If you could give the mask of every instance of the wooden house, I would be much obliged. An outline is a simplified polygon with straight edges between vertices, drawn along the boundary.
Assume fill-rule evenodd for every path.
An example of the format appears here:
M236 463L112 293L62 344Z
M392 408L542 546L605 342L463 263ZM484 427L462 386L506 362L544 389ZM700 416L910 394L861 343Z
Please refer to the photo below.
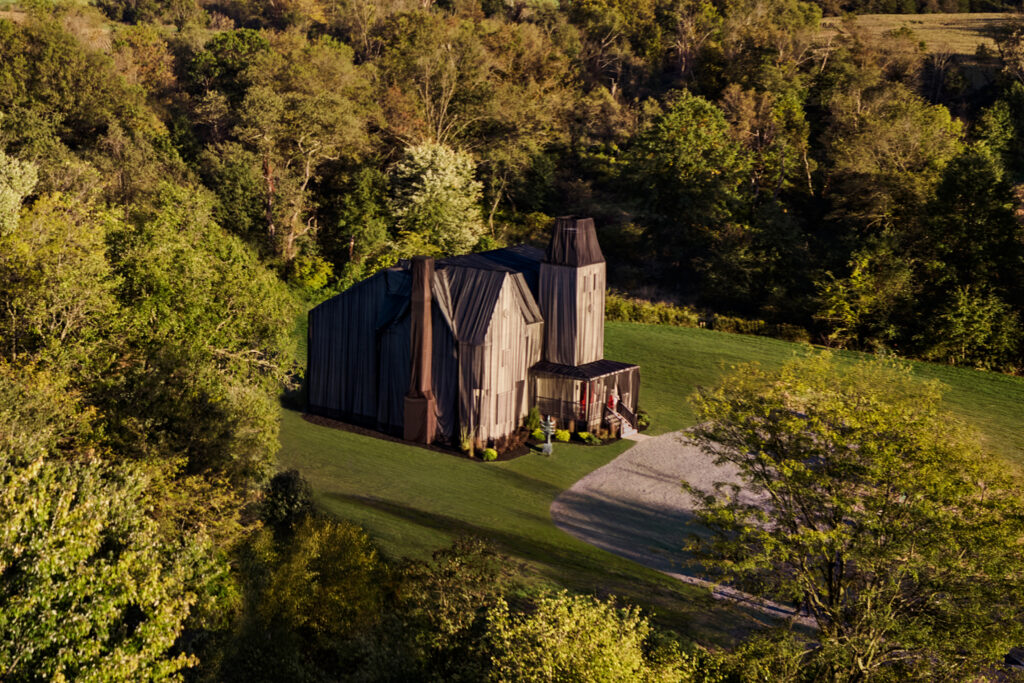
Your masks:
M635 429L640 369L635 365L603 359L604 332L605 264L591 219L559 218L546 252L526 245L437 260L422 256L378 273L313 309L309 314L308 411L358 424L420 442L453 441L469 435L479 443L502 446L534 405L567 429Z

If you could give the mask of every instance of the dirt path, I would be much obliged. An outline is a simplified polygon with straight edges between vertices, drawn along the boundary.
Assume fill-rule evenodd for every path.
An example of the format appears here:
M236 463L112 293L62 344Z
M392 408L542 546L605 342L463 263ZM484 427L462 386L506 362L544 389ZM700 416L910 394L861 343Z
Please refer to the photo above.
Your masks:
M717 586L699 577L694 569L684 565L683 542L692 533L704 533L693 517L694 499L680 487L684 480L700 490L710 492L717 481L739 483L738 472L731 466L718 466L680 431L642 440L610 463L588 474L554 500L549 510L555 525L564 531L590 544L657 570L684 582L709 588L715 598L729 600L776 617L789 618L794 613L792 609L725 586ZM742 491L741 497L753 502L757 499ZM806 619L800 619L800 623L810 625Z

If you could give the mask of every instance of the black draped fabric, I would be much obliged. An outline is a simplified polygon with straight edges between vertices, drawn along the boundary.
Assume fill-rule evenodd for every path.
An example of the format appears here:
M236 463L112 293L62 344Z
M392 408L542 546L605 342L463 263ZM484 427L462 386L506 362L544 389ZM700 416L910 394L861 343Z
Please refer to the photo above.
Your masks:
M399 319L381 329L378 335L379 353L378 379L379 383L377 414L377 429L398 436L402 436L404 423L404 399L410 383L411 372L410 317L407 310Z
M395 268L380 272L316 307L309 313L308 382L308 407L311 412L375 427L382 425L389 431L402 428L401 400L408 387L410 362L408 316L411 278L406 270ZM397 413L394 395L397 382Z
M567 377L579 380L591 380L610 375L634 368L638 369L638 365L605 359L578 366L564 365L545 361L541 361L534 365L532 370L536 372Z
M459 393L457 348L454 337L439 302L435 299L433 307L433 389L437 407L437 434L439 439L449 442L458 437L458 401Z
M484 441L504 439L515 428L536 397L536 384L543 381L550 398L572 405L581 386L585 385L588 404L618 394L626 406L635 409L639 387L638 367L600 359L603 346L604 263L591 219L560 218L546 252L525 245L437 260L433 276L420 278L429 284L429 307L424 286L414 298L409 261L380 272L315 308L309 313L308 410L410 438L403 426L416 426L411 416L432 390L438 439L450 442L458 439L465 428ZM411 387L413 348L421 348L422 381ZM417 341L413 339L412 297L420 303ZM535 365L543 355L548 362Z
M532 295L537 298L539 290L539 276L540 264L546 254L543 250L527 245L516 245L510 247L478 253L446 258L438 262L439 267L443 265L470 268L481 270L491 270L515 273L521 273Z

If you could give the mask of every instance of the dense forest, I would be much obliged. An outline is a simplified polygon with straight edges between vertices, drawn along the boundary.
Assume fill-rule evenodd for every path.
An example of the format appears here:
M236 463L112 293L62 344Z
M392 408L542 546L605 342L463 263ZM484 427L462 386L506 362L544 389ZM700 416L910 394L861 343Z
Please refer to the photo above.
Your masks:
M515 567L475 542L462 541L425 563L382 558L360 528L315 514L307 485L293 473L276 474L279 395L302 381L293 327L309 305L415 254L448 255L543 239L557 214L595 217L615 289L704 312L767 321L826 344L1017 373L1024 367L1024 236L1020 219L1024 180L1024 31L1006 30L983 85L966 77L962 63L935 58L910 32L869 37L853 21L826 41L818 29L824 11L1001 10L1000 3L811 3L798 0L223 0L97 0L93 4L38 1L0 5L0 622L0 680L260 680L526 680L554 667L615 680L721 680L739 666L657 629L635 610L593 598L541 591L516 582Z

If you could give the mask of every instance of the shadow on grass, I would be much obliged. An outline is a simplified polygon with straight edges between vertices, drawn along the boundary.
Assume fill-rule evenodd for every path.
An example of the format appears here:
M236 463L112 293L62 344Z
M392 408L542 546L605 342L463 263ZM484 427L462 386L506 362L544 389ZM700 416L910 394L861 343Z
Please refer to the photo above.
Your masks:
M502 467L492 467L489 471L497 478L503 480L504 484L528 493L541 496L548 500L552 500L565 490L560 487L545 481Z
M456 536L469 535L481 537L491 542L501 551L545 566L547 577L560 582L567 578L578 576L576 571L603 573L607 569L603 563L567 546L579 542L566 536L566 546L543 541L520 534L479 525L456 517L427 511L392 501L360 495L331 492L324 495L325 499L358 504L423 527ZM535 521L548 522L535 517Z
M673 617L664 624L674 628L682 628L705 641L721 644L732 643L768 623L763 614L743 606L715 600L707 589L682 583L668 577L638 578L636 569L622 564L629 559L593 551L568 533L561 537L565 543L545 541L527 535L480 525L458 518L368 496L333 492L325 494L325 499L367 507L400 520L456 537L463 535L474 536L490 541L501 553L533 563L545 579L576 591L592 593L602 597L619 596L652 612L659 621L658 615L667 613ZM604 509L616 522L607 523L623 536L633 533L636 521L653 514L660 522L669 523L673 518L642 506L607 501ZM677 561L667 560L667 565L679 570ZM533 521L551 522L533 515Z

